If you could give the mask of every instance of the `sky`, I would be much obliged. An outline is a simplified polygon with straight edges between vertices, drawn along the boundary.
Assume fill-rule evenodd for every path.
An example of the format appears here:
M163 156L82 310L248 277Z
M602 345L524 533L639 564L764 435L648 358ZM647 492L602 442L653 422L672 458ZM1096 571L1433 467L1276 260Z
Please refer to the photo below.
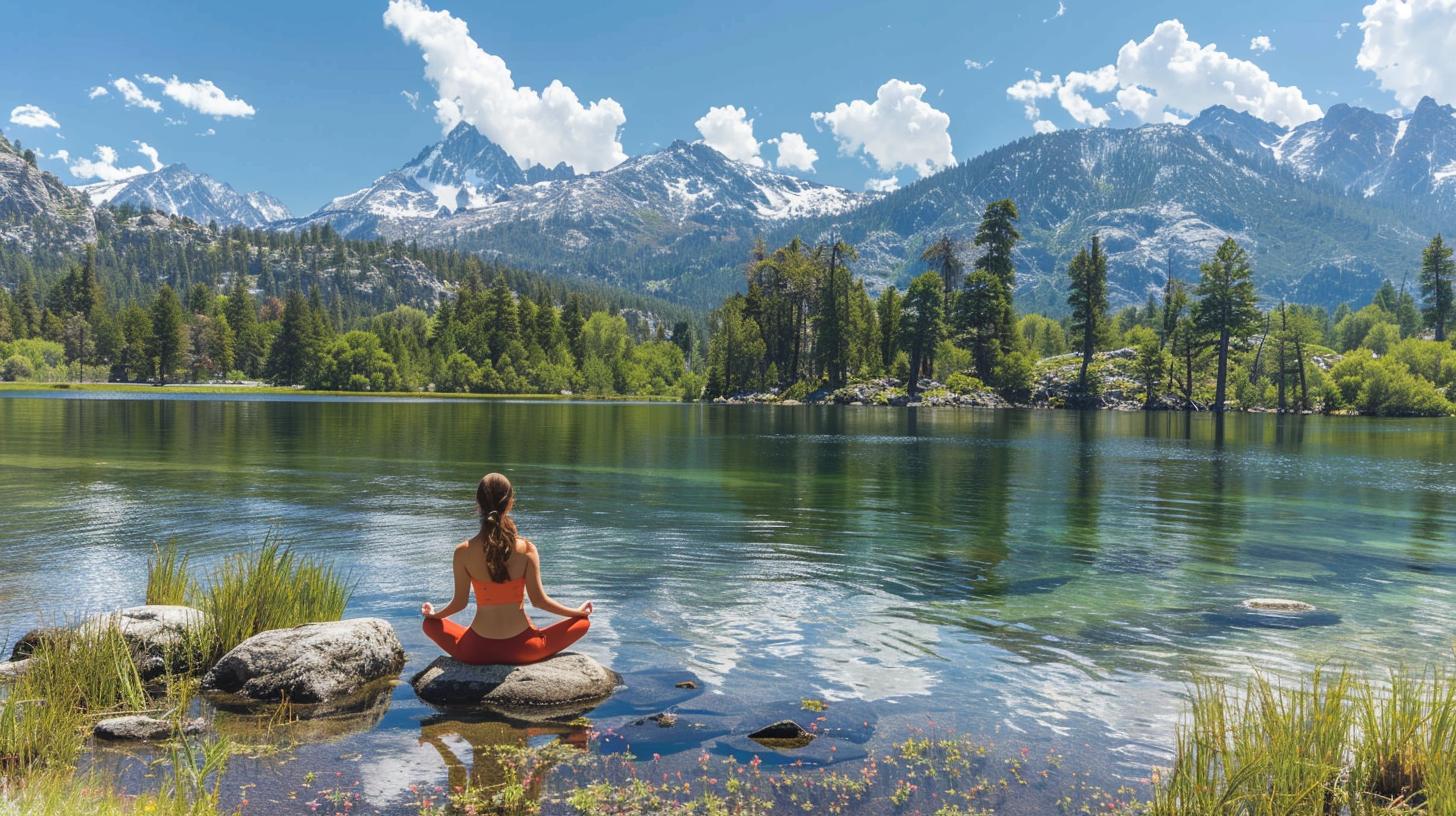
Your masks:
M1341 102L1385 112L1410 110L1424 94L1455 104L1456 0L1226 0L1220 3L1123 0L793 2L722 4L638 0L634 2L489 3L472 0L402 0L121 4L79 1L15 4L6 11L7 69L0 78L0 131L42 154L41 166L78 185L182 163L246 191L265 190L302 215L404 163L459 121L469 121L524 165L564 161L583 173L683 140L704 140L735 159L853 189L891 189L1036 131L1182 120L1218 102L1284 124L1298 124Z

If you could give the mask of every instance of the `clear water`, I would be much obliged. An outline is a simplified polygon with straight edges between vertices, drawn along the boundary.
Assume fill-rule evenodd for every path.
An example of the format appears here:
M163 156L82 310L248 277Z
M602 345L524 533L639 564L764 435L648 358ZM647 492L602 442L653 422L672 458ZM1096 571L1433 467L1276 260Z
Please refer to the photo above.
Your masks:
M38 392L0 398L0 631L13 637L38 621L141 602L151 543L175 537L204 564L278 529L300 549L334 558L359 580L349 615L381 615L395 624L417 670L437 653L418 630L418 604L449 599L449 548L473 532L472 490L482 472L501 469L517 484L519 527L542 549L548 588L562 602L596 601L593 630L579 648L623 673L660 668L691 671L738 706L805 697L870 702L887 734L927 720L1040 745L1095 748L1100 779L1136 779L1165 755L1186 682L1194 675L1293 670L1332 659L1369 669L1448 655L1456 622L1456 423L1232 415L1220 426L1207 415L529 402L196 397L132 398ZM357 762L371 804L397 803L409 781L445 777L436 718L402 686L377 725L332 741L323 753ZM1240 598L1292 596L1325 610L1309 627L1273 626L1237 611Z

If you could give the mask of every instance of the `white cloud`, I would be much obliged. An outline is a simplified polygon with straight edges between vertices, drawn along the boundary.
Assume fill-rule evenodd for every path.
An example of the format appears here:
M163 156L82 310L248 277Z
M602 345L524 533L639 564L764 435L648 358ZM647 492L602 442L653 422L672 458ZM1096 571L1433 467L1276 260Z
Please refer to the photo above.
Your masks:
M58 160L64 163L70 161L70 154L68 150L64 149L58 149L48 158Z
M196 134L196 135L206 137L216 136L216 130L210 127Z
M793 169L805 172L812 172L819 157L817 151L808 145L802 134L795 132L783 132L777 138L770 141L776 144L778 151L776 166L781 169Z
M419 92L413 92L406 90L402 90L400 93L410 106L412 110L418 110L418 105L420 94Z
M1279 86L1258 64L1229 56L1212 44L1204 46L1190 40L1182 23L1177 20L1167 20L1157 25L1152 33L1140 43L1129 41L1119 51L1116 66L1119 84L1124 88L1140 87L1154 96L1144 106L1143 121L1162 121L1167 107L1189 114L1195 114L1212 105L1221 104L1285 126L1295 125L1323 116L1319 106L1307 101L1298 86Z
M1120 48L1116 62L1087 73L1076 71L1044 81L1039 71L1007 88L1008 98L1022 103L1028 121L1041 120L1039 101L1055 95L1065 111L1079 123L1100 127L1111 120L1110 106L1146 122L1186 122L1184 114L1194 114L1217 103L1288 127L1322 116L1321 107L1306 100L1299 87L1278 85L1255 63L1227 55L1212 44L1204 46L1190 40L1182 23L1175 19L1158 23L1151 35L1140 42L1130 40ZM1088 95L1115 92L1115 99L1102 106L1094 103Z
M112 81L113 86L121 95L126 105L140 107L153 112L161 112L161 103L157 100L146 97L140 87L130 80L124 77L119 77Z
M753 121L747 118L745 109L731 105L710 107L707 113L694 123L706 144L731 159L757 167L763 167L765 163L760 156L760 145L753 133Z
M175 74L168 78L144 73L141 78L148 83L162 86L165 95L185 107L216 118L231 117L249 118L257 112L254 107L240 98L231 98L211 80L201 79L195 82L183 82Z
M1352 26L1352 23L1348 22L1341 22L1335 34L1336 39L1342 39L1343 37Z
M447 131L463 120L470 123L524 166L538 163L551 166L564 161L580 173L608 169L626 159L618 134L627 117L620 104L607 97L584 106L571 89L555 79L540 93L526 86L517 87L504 60L481 49L470 35L467 24L445 11L433 11L418 0L391 0L383 18L386 25L399 31L406 42L419 46L425 60L425 76L435 85L439 98L435 101L436 118Z
M1059 0L1057 10L1051 17L1045 18L1041 21L1044 23L1050 22L1052 20L1060 18L1064 16L1067 10L1064 0Z
M971 59L965 59L964 62L966 69L979 71L988 68L994 63L994 59L982 61Z
M9 122L15 125L34 128L59 128L60 124L53 115L36 105L32 104L22 104L12 109L10 113Z
M1275 50L1269 35L1259 35L1251 38L1249 45L1249 49L1252 53L1261 54Z
M1038 134L1043 134L1055 132L1058 130L1057 126L1049 120L1040 119L1033 121L1033 131Z
M891 78L879 87L875 101L856 100L838 103L832 111L812 113L815 123L827 124L837 139L841 155L851 155L862 150L873 158L880 171L892 172L902 167L912 167L923 177L955 163L948 131L950 117L923 100L925 86Z
M97 145L95 151L96 159L81 158L69 164L68 168L71 175L79 179L95 179L101 181L115 181L122 180L158 170L162 168L157 151L145 142L135 142L137 151L147 157L151 164L150 170L144 166L118 167L116 163L119 157L115 149L106 145Z
M865 183L865 190L872 192L877 192L886 193L895 191L899 186L899 179L892 175L885 178L870 178Z
M100 85L92 87L88 93L88 99L95 99L102 96L106 96L109 92L106 87Z
M1450 55L1456 48L1456 0L1375 0L1363 8L1363 19L1359 26L1363 32L1363 41L1355 62L1358 68L1374 73L1382 89L1393 94L1398 103L1406 108L1413 108L1423 96L1430 96L1442 102L1456 102L1456 72L1451 69Z

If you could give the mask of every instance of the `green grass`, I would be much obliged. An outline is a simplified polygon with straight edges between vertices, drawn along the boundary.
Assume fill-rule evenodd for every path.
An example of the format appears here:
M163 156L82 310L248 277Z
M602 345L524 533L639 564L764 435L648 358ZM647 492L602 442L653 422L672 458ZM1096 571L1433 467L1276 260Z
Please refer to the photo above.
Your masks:
M230 556L196 586L194 605L207 614L199 650L205 664L209 665L246 639L262 631L291 627L306 623L340 620L353 589L353 582L323 561L298 554L271 533L261 546L250 552Z
M143 393L156 395L169 394L217 394L240 395L255 394L344 397L473 400L497 400L582 401L681 402L680 395L628 395L594 396L583 393L569 395L532 393L510 394L453 393L422 391L390 391L368 392L309 390L280 386L210 385L178 383L162 387L138 383L59 383L28 381L0 381L0 393L12 391L65 390L83 392Z
M1372 816L1402 814L1456 815L1456 686L1443 668L1417 674L1397 670L1384 679L1357 678L1349 673L1316 671L1297 684L1284 684L1259 674L1238 689L1216 680L1196 684L1187 720L1178 729L1173 767L1155 780L1149 816Z
M185 604L194 592L188 570L189 555L180 554L176 540L172 539L164 546L156 545L148 564L146 604L179 605Z

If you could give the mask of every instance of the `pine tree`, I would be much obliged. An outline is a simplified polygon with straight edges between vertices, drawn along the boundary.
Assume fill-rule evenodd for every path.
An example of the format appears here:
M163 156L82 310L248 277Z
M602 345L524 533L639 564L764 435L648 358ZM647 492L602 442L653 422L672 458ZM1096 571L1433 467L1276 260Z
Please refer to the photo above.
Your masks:
M902 300L893 284L883 290L876 304L876 313L880 345L881 365L886 372L890 370L899 351Z
M185 345L184 332L186 328L181 304L175 292L170 286L164 285L157 293L151 309L151 333L147 353L151 361L153 374L158 385L165 385L169 379L181 366Z
M956 342L971 352L977 377L984 382L992 382L1003 351L999 334L999 321L1006 308L1006 290L1001 281L990 272L977 269L966 278L964 288L954 302L952 320Z
M1008 353L1016 346L1013 296L1016 280L1014 250L1021 237L1015 225L1020 215L1015 204L1010 198L990 202L985 210L975 238L975 245L982 249L982 254L976 261L975 268L992 274L1002 284L1004 305L1001 315L997 319L995 330L1003 351Z
M1107 307L1107 256L1101 251L1100 236L1093 234L1089 248L1081 249L1069 266L1070 288L1067 302L1072 310L1071 327L1079 345L1081 362L1078 379L1078 398L1084 400L1092 396L1089 385L1088 372L1096 347L1097 338L1104 327Z
M302 384L308 381L311 368L318 356L318 338L315 333L314 318L308 302L300 292L294 290L289 293L284 309L279 333L272 346L265 368L265 376L275 384L284 385Z
M1452 259L1453 249L1445 244L1442 236L1438 233L1424 249L1420 274L1420 285L1424 307L1423 314L1426 325L1433 327L1436 341L1445 341L1447 327L1453 316L1453 280L1456 276L1456 263Z
M943 284L944 294L949 298L956 290L960 283L964 270L964 265L960 257L956 242L947 234L942 234L940 238L933 242L922 252L920 259L940 274Z
M1260 315L1256 307L1256 298L1251 269L1246 253L1232 238L1226 238L1211 260L1201 265L1201 279L1195 291L1197 303L1194 309L1194 319L1200 332L1213 339L1217 357L1216 385L1212 411L1221 412L1225 409L1228 360L1231 344L1258 326Z
M927 272L913 280L904 300L901 324L901 345L909 352L910 368L907 390L912 397L919 393L919 378L933 369L934 348L943 335L943 285L940 276L934 272Z

